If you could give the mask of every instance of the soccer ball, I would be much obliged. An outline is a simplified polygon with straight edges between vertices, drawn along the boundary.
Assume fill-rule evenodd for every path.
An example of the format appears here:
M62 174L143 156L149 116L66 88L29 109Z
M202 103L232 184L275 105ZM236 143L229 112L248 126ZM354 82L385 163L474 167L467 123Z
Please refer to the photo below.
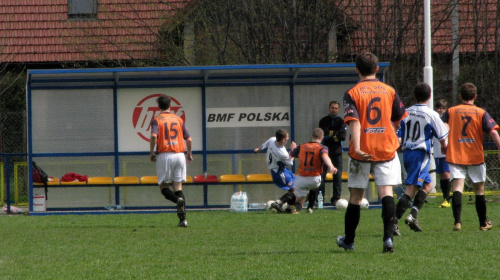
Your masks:
M265 210L270 211L274 213L278 212L277 211L277 210L271 207L271 204L275 202L274 200L271 200L266 203L266 207ZM283 203L285 204L282 204L282 210L284 211L288 208L288 204L287 203Z
M337 200L337 201L335 205L336 209L340 210L344 210L346 209L348 205L348 201L345 199L341 199Z
M363 209L369 209L369 201L365 198L363 198L360 206L362 210Z

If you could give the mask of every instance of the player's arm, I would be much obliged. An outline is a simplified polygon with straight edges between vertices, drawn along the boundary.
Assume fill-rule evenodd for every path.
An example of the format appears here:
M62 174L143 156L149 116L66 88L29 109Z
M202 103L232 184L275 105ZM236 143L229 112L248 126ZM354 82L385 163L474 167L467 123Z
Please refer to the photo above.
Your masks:
M338 170L337 169L333 164L330 159L328 155L328 153L322 153L321 156L325 164L329 169L329 170L332 174L336 174Z
M258 147L253 150L254 153L258 153L262 151L266 146L267 148L267 143L269 142L269 138L267 141L262 144Z
M440 140L439 141L441 145L441 152L442 154L446 154L447 148L447 137L444 138Z
M157 135L155 134L151 134L150 141L150 160L153 162L157 161L156 160L156 156L154 152L155 146L156 148L157 139Z
M497 155L498 160L500 161L500 137L497 130L495 129L494 129L488 134L490 135L498 150L499 151Z
M155 148L157 145L157 138L159 133L159 129L158 124L156 118L153 118L151 121L150 125L151 129L150 144L150 160L153 162L157 161L156 160Z
M298 157L300 150L300 146L296 146L298 145L293 141L291 141L289 155L291 158Z
M361 125L359 121L357 120L350 120L348 124L350 128L351 136L351 140L353 144L354 152L363 160L369 161L372 160L373 156L361 150L360 145L361 129Z
M290 150L294 150L297 146L296 142L292 141L291 140L290 146Z
M187 150L186 159L188 163L192 161L193 160L192 151L192 138L190 137L189 136L186 140L185 138Z

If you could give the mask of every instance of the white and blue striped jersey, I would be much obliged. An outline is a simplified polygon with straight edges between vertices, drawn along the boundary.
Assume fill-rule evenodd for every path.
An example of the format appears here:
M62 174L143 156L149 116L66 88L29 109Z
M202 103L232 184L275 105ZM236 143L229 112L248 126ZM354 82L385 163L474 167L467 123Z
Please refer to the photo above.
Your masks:
M416 104L407 109L408 115L401 122L401 145L403 150L408 149L414 150L417 149L423 149L430 155L432 151L432 141L434 137L440 140L444 138L448 135L448 129L437 113L424 104Z
M270 137L266 142L261 145L261 150L267 149L266 157L266 161L269 169L274 171L283 170L287 166L293 166L293 159L289 155L287 149L283 146L278 146L276 143L276 137Z

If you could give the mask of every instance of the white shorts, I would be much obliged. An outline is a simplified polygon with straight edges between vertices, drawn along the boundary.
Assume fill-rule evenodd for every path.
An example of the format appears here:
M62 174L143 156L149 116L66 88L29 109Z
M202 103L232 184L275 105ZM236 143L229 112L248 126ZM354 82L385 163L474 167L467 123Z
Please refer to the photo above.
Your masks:
M366 189L368 186L370 172L374 178L376 186L396 186L402 184L401 175L401 165L397 155L395 153L395 157L391 160L382 162L363 162L349 158L348 167L349 165L348 174L348 188L361 188Z
M157 157L156 165L158 180L158 185L161 185L162 182L166 183L179 182L186 182L186 159L184 153L160 153Z
M450 180L457 179L465 179L468 174L470 179L473 183L478 183L485 182L486 178L486 166L484 163L479 165L458 165L449 163L450 173Z
M296 197L304 197L308 196L309 190L314 190L318 188L320 186L321 182L321 177L320 175L316 176L303 176L297 175L295 179L294 191Z

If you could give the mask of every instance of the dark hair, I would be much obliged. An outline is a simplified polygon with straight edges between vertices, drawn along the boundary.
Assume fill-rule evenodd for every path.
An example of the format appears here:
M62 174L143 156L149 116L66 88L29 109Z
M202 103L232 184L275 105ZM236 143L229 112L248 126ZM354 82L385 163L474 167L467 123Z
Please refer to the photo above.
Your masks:
M340 108L340 103L337 101L332 101L329 103L329 107L331 107L332 104L336 104L339 105Z
M435 103L435 107L436 109L441 108L447 108L447 101L444 99L438 99Z
M430 86L426 83L422 82L418 82L420 83L417 83L414 89L414 96L417 102L422 102L426 101L430 98L431 94L431 90Z
M324 133L322 129L320 128L315 128L312 133L312 138L315 139L321 139L324 135Z
M374 54L370 53L362 53L364 54L359 54L356 58L356 67L361 75L364 76L368 76L376 73L377 69L378 61L378 59Z
M157 103L159 107L161 110L165 110L170 109L171 103L171 97L164 94L157 98Z
M277 141L281 141L286 138L286 137L288 133L286 129L278 129L276 132L275 136Z
M462 100L467 101L473 100L477 94L477 88L474 84L470 83L465 83L461 86L460 91L460 95L462 99Z

